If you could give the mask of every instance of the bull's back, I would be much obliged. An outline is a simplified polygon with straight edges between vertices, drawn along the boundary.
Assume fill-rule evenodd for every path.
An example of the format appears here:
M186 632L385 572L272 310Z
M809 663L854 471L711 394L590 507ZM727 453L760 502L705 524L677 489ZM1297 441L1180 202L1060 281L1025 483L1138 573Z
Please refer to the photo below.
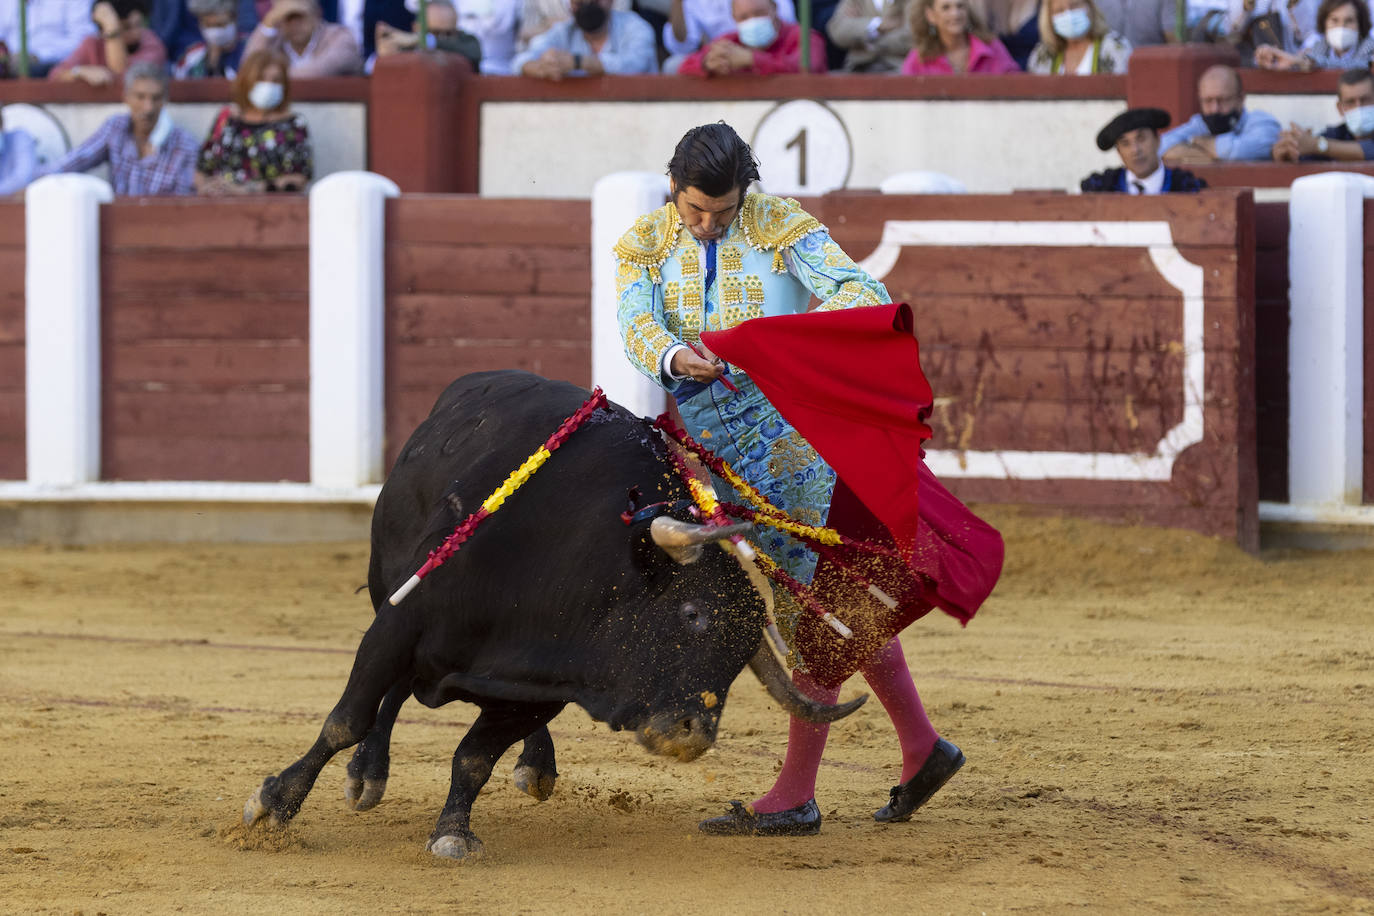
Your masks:
M451 383L403 447L379 497L373 516L370 584L374 605L414 570L415 563L485 500L585 402L590 393L580 387L517 370L468 374ZM624 500L628 486L652 487L662 476L661 459L640 420L614 404L611 412L597 411L502 510L503 524L518 523L520 517L541 509L554 519L569 513L601 520L610 504ZM608 505L593 508L598 499Z

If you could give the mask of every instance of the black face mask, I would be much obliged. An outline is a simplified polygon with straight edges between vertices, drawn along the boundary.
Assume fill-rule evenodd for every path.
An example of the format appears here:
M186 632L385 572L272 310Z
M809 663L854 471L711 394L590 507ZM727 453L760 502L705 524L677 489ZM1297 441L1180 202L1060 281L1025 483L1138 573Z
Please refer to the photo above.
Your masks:
M577 26L584 32L595 32L600 30L606 22L608 17L607 11L596 2L585 2L575 11L573 17Z
M1202 115L1205 125L1213 136L1231 132L1235 129L1241 115L1241 111L1236 111Z

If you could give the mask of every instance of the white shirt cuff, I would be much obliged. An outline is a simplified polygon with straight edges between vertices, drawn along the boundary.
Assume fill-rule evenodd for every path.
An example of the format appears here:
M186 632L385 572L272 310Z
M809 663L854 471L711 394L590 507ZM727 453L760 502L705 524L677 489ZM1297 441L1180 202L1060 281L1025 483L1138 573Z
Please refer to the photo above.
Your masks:
M666 377L676 381L685 379L689 376L675 374L671 368L672 360L677 352L689 349L683 344L675 344L666 351L662 360L661 369L662 374Z

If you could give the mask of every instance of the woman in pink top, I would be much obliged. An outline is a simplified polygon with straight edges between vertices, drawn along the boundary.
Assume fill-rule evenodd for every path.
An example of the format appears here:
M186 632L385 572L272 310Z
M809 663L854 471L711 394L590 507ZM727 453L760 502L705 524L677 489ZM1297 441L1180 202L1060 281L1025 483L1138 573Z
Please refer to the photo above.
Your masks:
M968 5L968 0L917 0L908 5L907 21L916 46L905 59L900 72L910 75L928 75L966 73L1001 73L1016 72L1020 69L1002 44Z

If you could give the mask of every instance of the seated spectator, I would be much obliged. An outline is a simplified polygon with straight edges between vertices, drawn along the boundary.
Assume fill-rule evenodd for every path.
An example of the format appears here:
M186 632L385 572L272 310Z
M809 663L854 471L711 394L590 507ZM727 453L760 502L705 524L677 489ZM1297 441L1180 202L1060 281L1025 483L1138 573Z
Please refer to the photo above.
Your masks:
M520 0L454 0L458 13L458 28L478 39L481 52L481 72L494 75L508 75L514 72L512 63L517 50L517 38L520 27ZM559 0L566 21L566 0ZM616 0L623 3L628 11L628 0ZM410 4L416 0L406 0Z
M1124 38L1110 31L1092 0L1048 0L1041 8L1039 19L1041 39L1031 56L1027 72L1051 75L1073 74L1086 75L1101 73L1125 73L1132 48Z
M95 86L111 85L134 63L147 63L164 68L167 58L165 47L155 33L146 27L148 0L97 0L90 12L98 33L85 38L70 55L51 69L48 78L67 82L79 80Z
M736 74L760 75L801 72L802 31L797 23L781 23L774 0L733 0L733 12L737 30L725 34L683 60L678 72L684 75L709 77ZM812 29L809 36L810 48L810 72L827 72L827 60L824 38Z
M1267 160L1280 131L1280 125L1274 117L1261 111L1247 111L1244 107L1244 92L1237 70L1220 64L1204 71L1198 82L1199 113L1180 126L1164 134L1160 140L1165 165L1174 166L1229 161Z
M1019 69L1002 44L969 7L967 0L915 0L908 4L908 24L915 46L904 62L901 72L908 75L933 75L963 73L1016 73Z
M471 63L474 72L479 72L481 63L481 46L478 38L458 29L458 13L451 0L429 0L427 7L427 47L432 50L438 50L463 56ZM384 57L415 50L420 44L419 33L419 19L415 18L411 31L402 31L380 20L376 25L376 53L364 69L370 74L376 58Z
M1299 54L1291 54L1274 47L1263 47L1256 50L1254 58L1257 66L1273 70L1310 71L1316 69L1345 69L1357 67L1369 67L1374 56L1374 37L1370 36L1371 20L1369 8L1365 0L1323 0L1317 12L1317 21L1320 34L1311 35Z
M5 130L3 126L3 106L0 106L0 199L23 191L38 174L37 146L33 137L22 129Z
M188 0L188 6L198 23L202 40L189 46L173 69L174 78L181 79L216 77L235 78L247 39L239 33L236 22L238 0Z
M1040 0L970 0L970 7L983 21L991 32L999 38L1019 68L1025 69L1031 53L1040 40L1039 25Z
M521 52L527 50L532 39L545 32L554 25L568 21L571 17L568 0L514 0L516 7L513 28L518 27L514 50ZM632 0L613 0L612 9L629 12L633 9ZM464 12L460 7L460 24L474 34L482 35L470 27L464 18ZM707 0L707 2L722 2L726 4L728 18L728 0ZM484 40L484 56L490 56ZM508 0L501 0L495 5L499 6Z
M302 191L313 175L312 153L305 118L291 111L289 65L283 53L265 49L246 55L232 90L233 106L222 111L199 152L195 181L196 190L202 195L215 196Z
M662 31L663 46L668 56L662 67L664 73L677 73L684 59L711 42L735 30L736 25L731 0L672 0L668 10L668 20ZM793 0L777 0L777 16L784 24L797 22Z
M1306 160L1374 161L1374 73L1367 69L1358 68L1344 71L1338 80L1336 109L1342 116L1342 123L1327 128L1317 137L1309 130L1293 125L1282 133L1273 148L1272 156L1276 161L1293 162Z
M362 62L358 45L347 26L323 21L317 0L275 0L249 39L244 50L245 55L261 50L276 50L284 53L289 63L290 76L300 79L357 74L361 72Z
M556 25L534 39L526 51L516 55L511 66L518 75L557 81L567 76L597 76L605 74L640 74L657 72L657 53L653 30L635 13L612 10L610 0L571 0L572 21Z
M1229 11L1231 0L1186 0L1185 8L1184 31L1182 35L1177 34L1177 16L1175 4L1169 1L1162 12L1163 28L1167 41L1201 43L1225 41L1229 36Z
M45 169L44 173L83 172L107 162L114 191L118 195L176 195L194 193L193 176L198 149L196 142L186 131L174 125L165 109L168 80L162 65L141 61L130 65L124 75L124 99L128 112L110 116L92 136L57 163Z
M898 73L906 56L912 50L912 38L904 15L909 0L843 0L827 25L827 33L832 43L846 51L843 68L846 72L881 73Z
M1176 17L1176 3L1172 0L1096 0L1098 8L1106 20L1110 30L1121 35L1135 48L1164 44L1165 40L1165 16ZM1233 3L1249 2L1249 0L1232 0Z
M32 77L43 77L58 63L72 54L85 38L93 34L95 30L90 15L90 8L84 0L28 0L26 8L28 75ZM11 58L8 69L9 75L14 77L19 71L17 56L21 47L17 1L0 4L0 41L9 51Z
M1125 168L1115 168L1092 174L1081 182L1080 187L1083 192L1114 192L1135 195L1148 195L1176 192L1196 192L1206 187L1206 183L1186 170L1168 167L1161 162L1159 131L1168 126L1171 117L1165 110L1154 108L1137 108L1124 111L1102 129L1096 139L1098 148L1104 152L1115 148Z
M1272 47L1295 56L1315 32L1320 0L1231 0L1230 21L1231 38L1246 63L1253 63L1257 52L1263 47Z

